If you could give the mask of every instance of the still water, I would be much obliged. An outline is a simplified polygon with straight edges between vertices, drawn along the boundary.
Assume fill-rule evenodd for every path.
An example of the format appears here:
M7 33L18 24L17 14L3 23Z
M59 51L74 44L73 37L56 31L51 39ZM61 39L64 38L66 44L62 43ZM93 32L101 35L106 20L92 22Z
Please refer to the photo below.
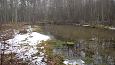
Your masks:
M115 33L114 35L115 31L115 30L113 30L102 28L91 27L81 26L64 25L46 25L48 26L43 26L44 31L48 33L45 34L49 34L52 35L58 40L64 41L66 43L61 45L64 47L58 47L54 49L54 53L60 54L64 55L66 59L72 59L70 60L77 59L81 59L88 65L114 65L115 59Z

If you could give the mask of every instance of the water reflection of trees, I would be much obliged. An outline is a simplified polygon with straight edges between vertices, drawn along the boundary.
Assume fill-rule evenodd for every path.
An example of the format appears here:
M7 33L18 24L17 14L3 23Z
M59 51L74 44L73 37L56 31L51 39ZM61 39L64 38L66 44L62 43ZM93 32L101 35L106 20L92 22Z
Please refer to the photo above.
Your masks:
M81 59L86 61L86 63L93 64L93 65L96 64L96 65L101 64L110 65L114 65L114 59L115 61L114 52L113 54L115 47L114 49L114 44L115 44L113 40L109 39L111 40L102 40L96 39L94 40L86 40L88 41L84 40L80 40L76 42L66 42L65 45L64 43L62 48L56 48L55 51L57 51L58 54L62 54L66 57L64 58L75 59Z

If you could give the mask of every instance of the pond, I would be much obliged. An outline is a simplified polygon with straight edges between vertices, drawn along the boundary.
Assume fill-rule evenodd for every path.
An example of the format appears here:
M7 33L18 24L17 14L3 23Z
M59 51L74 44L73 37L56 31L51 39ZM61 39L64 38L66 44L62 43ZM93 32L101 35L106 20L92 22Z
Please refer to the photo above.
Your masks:
M115 56L115 30L108 29L99 27L81 26L65 25L44 25L46 26L42 26L42 29L46 32L45 34L53 35L56 40L60 40L66 44L62 44L62 47L59 46L56 48L54 50L55 53L60 54L60 53L64 55L66 59L81 59L86 62L85 63L85 64L90 65L114 65L115 63L114 64ZM68 42L72 42L73 43L72 45L68 44ZM60 45L60 42L59 43Z

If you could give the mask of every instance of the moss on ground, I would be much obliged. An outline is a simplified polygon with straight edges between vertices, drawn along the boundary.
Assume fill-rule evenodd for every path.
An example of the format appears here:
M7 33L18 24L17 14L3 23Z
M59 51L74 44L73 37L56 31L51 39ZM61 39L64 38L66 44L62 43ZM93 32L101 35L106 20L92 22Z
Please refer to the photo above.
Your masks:
M44 47L45 53L47 60L47 64L52 65L50 64L59 65L64 65L63 62L64 60L62 59L64 59L62 55L58 54L58 55L53 53L53 50L55 46L59 46L58 45L57 43L61 41L57 41L57 42L53 40L49 40L44 42L40 45Z

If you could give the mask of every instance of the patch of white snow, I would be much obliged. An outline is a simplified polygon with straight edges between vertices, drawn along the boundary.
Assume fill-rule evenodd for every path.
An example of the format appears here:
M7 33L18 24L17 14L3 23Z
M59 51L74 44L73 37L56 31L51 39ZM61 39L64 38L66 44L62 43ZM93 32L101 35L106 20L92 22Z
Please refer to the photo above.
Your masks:
M45 41L49 39L50 39L50 37L36 32L30 32L32 33L22 34L24 35L18 34L17 33L13 39L10 39L6 41L10 46L9 47L5 52L5 54L12 53L10 52L16 53L17 58L21 59L21 57L24 61L26 58L30 58L30 60L35 56L32 56L38 52L38 51L36 45L38 45L41 41ZM43 52L39 52L40 53L40 57L38 56L36 56L36 60L34 57L34 60L32 60L33 63L38 65L42 64L40 65L45 65L47 64L41 61L44 57L44 53ZM1 44L0 42L0 46L3 46ZM40 47L42 49L45 47Z

